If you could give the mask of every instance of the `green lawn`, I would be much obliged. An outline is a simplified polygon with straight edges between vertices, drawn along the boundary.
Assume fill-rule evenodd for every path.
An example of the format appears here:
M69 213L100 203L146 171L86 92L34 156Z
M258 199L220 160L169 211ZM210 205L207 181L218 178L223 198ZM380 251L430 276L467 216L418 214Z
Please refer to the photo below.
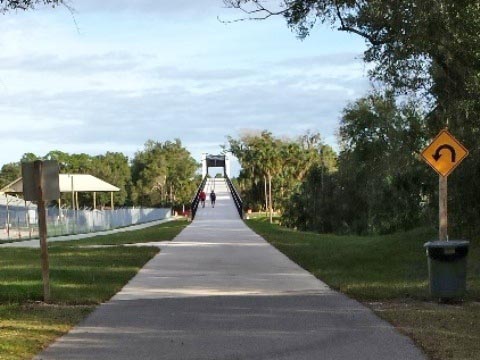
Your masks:
M11 248L0 248L0 359L29 359L57 337L63 334L87 315L96 305L109 299L117 292L137 273L139 269L160 250L155 247L137 247L113 246L98 248L90 248L83 245L120 244L164 240L170 240L188 224L183 221L174 221L162 225L136 231L100 236L94 238L64 243L53 243L49 245L51 290L52 300L50 304L42 304L42 282L40 264L40 253L38 249Z
M472 301L455 304L442 304L431 302L397 300L390 302L367 304L381 317L395 325L400 331L409 336L433 359L454 359L461 360L480 359L480 303Z
M49 248L51 290L52 302L56 303L79 304L96 304L106 300L120 289L144 264L149 259L158 252L158 248L146 247L133 248L129 247L117 247L92 249L88 248L60 247ZM38 249L7 248L0 250L0 303L22 303L28 301L42 301L42 286L40 262Z
M73 306L57 304L52 305L29 303L22 304L8 304L0 305L0 359L5 360L31 359L33 355L48 344L54 339L65 333L74 325L80 321L92 311L95 306Z
M189 222L185 220L177 220L164 223L154 226L138 230L132 231L119 232L114 234L106 235L100 235L93 237L80 240L70 241L60 241L51 243L52 246L68 246L91 245L116 245L151 242L171 240L182 230L187 226Z
M427 262L423 244L436 237L435 229L424 228L392 235L364 237L356 236L341 236L301 232L269 224L266 219L261 217L246 221L249 226L294 261L333 288L363 302L411 337L434 359L480 359L480 275L480 246L473 240L469 257L468 292L463 302L451 305L431 302L428 295L428 277Z

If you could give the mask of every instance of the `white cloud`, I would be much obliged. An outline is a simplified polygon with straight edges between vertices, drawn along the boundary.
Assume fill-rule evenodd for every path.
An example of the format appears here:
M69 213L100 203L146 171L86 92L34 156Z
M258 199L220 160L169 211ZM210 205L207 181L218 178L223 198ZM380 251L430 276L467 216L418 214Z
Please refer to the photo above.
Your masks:
M358 45L332 41L332 50L328 53L323 39L298 42L281 21L258 23L248 22L225 27L216 20L217 8L221 10L221 0L143 1L112 0L106 1L81 0L77 2L78 31L68 12L46 10L19 16L6 16L0 27L0 122L8 140L1 145L13 151L0 151L0 164L18 160L24 152L43 154L54 149L70 152L78 151L95 154L111 151L122 151L131 156L148 139L163 141L179 137L198 159L202 152L218 153L227 135L236 136L242 128L266 129L278 134L297 135L309 129L320 131L325 138L333 141L341 109L350 101L364 93L368 87ZM321 51L316 47L321 43Z
M151 14L152 13L156 14L171 15L173 14L177 16L182 14L197 15L203 14L209 11L223 8L223 0L176 0L174 1L168 0L85 0L77 1L71 0L67 2L75 11L80 13L85 12L134 12Z
M294 57L278 61L274 63L274 65L292 68L298 67L302 68L309 67L315 67L334 66L338 67L345 66L354 66L363 60L363 55L356 52L335 52L337 53L332 53L313 56Z
M5 70L20 70L23 72L50 72L76 75L81 74L83 75L89 72L112 72L132 70L139 66L142 59L138 59L131 54L124 52L109 52L101 54L94 54L71 56L61 57L55 54L28 54L16 57L0 57L0 69Z

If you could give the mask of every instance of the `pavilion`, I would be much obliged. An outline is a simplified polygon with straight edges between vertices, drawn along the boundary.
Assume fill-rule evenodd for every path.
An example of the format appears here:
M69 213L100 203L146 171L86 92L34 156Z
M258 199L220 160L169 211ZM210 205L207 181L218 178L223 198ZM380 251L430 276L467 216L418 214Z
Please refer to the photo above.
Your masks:
M94 176L87 174L59 174L59 181L60 193L71 193L72 197L72 208L79 210L78 195L79 192L93 192L93 208L96 209L96 192L110 192L111 196L111 209L114 209L113 193L121 190L119 188L104 181ZM9 194L19 194L23 193L23 179L20 177L0 190L0 193ZM59 198L59 208L62 206Z

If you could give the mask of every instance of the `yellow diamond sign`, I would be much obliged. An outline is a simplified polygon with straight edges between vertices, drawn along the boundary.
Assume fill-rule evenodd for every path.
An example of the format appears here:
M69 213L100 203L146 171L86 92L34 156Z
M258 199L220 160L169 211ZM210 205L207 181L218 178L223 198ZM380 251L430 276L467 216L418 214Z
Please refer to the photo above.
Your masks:
M423 150L421 154L423 158L436 172L445 177L449 175L460 163L468 154L468 150L447 130L443 129L437 136L432 142L432 143Z

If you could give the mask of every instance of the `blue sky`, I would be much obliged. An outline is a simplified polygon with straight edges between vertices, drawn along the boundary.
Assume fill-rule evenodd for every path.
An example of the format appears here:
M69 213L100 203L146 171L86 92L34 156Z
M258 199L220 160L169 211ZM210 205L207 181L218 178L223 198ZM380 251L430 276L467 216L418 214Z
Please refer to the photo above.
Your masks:
M365 94L369 88L365 65L361 59L365 44L361 38L332 30L328 25L319 25L307 39L300 41L287 27L283 18L222 24L218 19L231 20L243 16L237 11L224 8L222 0L70 0L75 10L74 15L62 7L56 9L40 8L33 12L22 12L0 15L0 121L3 131L0 165L18 160L25 151L43 155L51 150L97 154L118 150L131 157L149 139L161 141L179 138L198 161L202 152L219 153L227 135L235 137L247 130L268 130L279 136L297 136L308 130L319 131L327 142L335 146L339 117L346 104Z

